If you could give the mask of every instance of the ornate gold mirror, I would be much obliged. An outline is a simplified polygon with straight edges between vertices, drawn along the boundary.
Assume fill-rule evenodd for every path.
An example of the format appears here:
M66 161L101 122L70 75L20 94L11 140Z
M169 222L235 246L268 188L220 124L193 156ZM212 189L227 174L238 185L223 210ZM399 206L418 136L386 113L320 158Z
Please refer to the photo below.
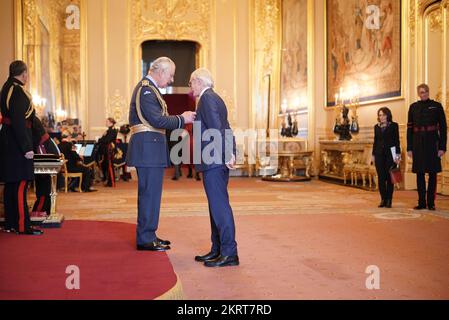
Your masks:
M80 21L81 17L80 10L81 0L16 0L16 25L19 32L17 44L18 57L22 59L29 65L29 89L32 94L39 116L43 117L51 114L57 122L70 118L83 118L81 99L81 85L80 76L81 72L80 61Z

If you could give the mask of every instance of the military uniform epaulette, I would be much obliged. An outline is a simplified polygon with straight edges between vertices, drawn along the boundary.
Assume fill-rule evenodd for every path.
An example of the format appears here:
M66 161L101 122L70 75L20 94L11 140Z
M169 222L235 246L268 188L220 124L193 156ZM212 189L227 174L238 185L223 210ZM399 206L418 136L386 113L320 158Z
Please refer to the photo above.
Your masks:
M6 106L6 107L9 111L10 107L10 100L12 96L13 90L17 87L21 89L22 91L27 97L30 103L25 113L25 119L28 119L33 113L35 109L32 101L32 97L30 93L23 87L25 86L16 83L12 83L14 84L9 88L9 91L7 95Z
M168 116L169 114L167 105L165 101L156 87L152 85L148 79L145 79L141 81L141 86L137 92L137 96L141 96L140 95L142 91L142 88L147 87L151 89L156 96L157 99L162 109L162 115L164 116ZM137 105L136 103L138 115L139 113L140 114L140 104L139 100L137 100ZM140 118L140 115L139 114L139 118Z

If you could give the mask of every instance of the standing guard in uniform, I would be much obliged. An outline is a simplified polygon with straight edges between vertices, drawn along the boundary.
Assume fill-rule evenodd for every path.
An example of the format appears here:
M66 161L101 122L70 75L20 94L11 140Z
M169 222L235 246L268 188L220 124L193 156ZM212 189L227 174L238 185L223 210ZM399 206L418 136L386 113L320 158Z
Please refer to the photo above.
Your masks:
M29 215L27 201L27 195L28 183L34 179L32 120L35 115L31 94L24 87L28 79L27 66L23 61L13 61L10 66L8 79L2 88L0 98L0 104L3 128L0 132L0 181L5 182L4 196L5 218L5 225L4 230L8 232L15 231L20 234L39 235L43 233L41 230L32 227Z
M132 135L130 139L127 155L126 165L137 168L138 182L138 217L136 235L137 233L137 250L164 251L169 249L170 241L158 239L156 232L158 227L164 170L169 164L169 156L165 130L182 129L186 123L193 123L196 113L188 111L181 115L169 116L167 106L158 88L165 88L174 81L175 65L173 61L166 57L160 57L153 62L146 77L136 86L133 93L130 106L129 119Z
M408 156L413 159L413 163L412 172L417 174L417 183L419 199L418 204L414 209L419 210L426 209L435 210L435 204L437 181L437 173L442 171L441 159L444 155L446 151L447 139L447 125L444 110L442 106L439 102L429 99L429 87L425 84L420 84L417 89L420 100L412 104L409 109L408 116L407 141L407 146ZM429 177L427 191L426 193L425 173L428 173Z
M114 144L117 138L118 130L114 126L116 121L111 117L106 120L107 130L103 135L98 141L99 147L99 151L103 158L102 166L103 177L103 181L106 181L106 187L115 187L115 177L113 163L114 151L113 153Z

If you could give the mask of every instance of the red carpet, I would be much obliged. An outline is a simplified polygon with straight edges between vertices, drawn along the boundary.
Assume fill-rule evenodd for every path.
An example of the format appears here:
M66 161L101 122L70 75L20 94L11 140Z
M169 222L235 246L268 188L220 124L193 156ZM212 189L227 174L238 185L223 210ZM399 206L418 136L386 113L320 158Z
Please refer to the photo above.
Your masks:
M45 229L44 236L20 236L13 234L0 233L0 299L154 299L167 292L176 285L177 277L166 253L140 251L135 250L135 225L125 223L86 221L65 221L61 229ZM67 290L66 285L66 280L70 275L65 273L68 265L77 265L80 270L80 290Z

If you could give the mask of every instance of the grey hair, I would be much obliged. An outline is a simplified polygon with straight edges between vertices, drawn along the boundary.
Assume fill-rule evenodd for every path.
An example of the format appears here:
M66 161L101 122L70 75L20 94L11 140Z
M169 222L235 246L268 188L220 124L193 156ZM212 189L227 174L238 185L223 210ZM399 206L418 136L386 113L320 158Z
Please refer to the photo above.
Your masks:
M212 75L208 69L204 68L200 68L196 70L191 74L191 79L198 79L202 81L205 86L213 88L214 86L214 81L212 77Z
M169 70L169 69L172 65L174 66L175 64L170 58L166 57L159 57L151 63L149 71L153 73L155 73L159 71L165 72Z

